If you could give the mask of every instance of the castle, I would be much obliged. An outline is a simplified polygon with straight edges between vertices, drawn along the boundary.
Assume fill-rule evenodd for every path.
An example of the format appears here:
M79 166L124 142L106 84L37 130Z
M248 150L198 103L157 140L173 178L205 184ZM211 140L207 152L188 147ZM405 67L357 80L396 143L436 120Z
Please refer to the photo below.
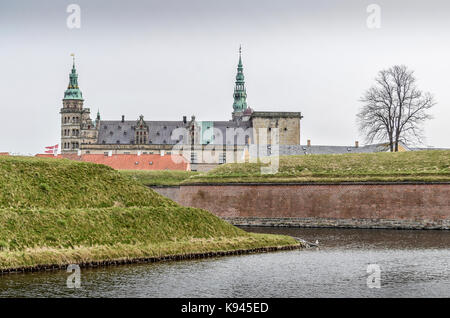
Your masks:
M302 116L300 112L278 112L256 111L247 106L247 95L244 76L241 49L239 49L239 58L233 98L234 98L231 120L225 121L197 121L193 115L189 120L184 116L177 121L157 121L145 120L143 114L134 120L125 120L124 116L119 120L102 120L98 111L95 120L91 119L90 109L85 107L83 96L78 84L78 76L75 65L75 59L69 78L69 85L64 94L63 105L60 111L61 117L61 154L102 154L106 156L114 154L150 154L169 155L175 151L181 152L185 158L189 160L193 170L202 170L212 165L243 160L250 148L256 149L261 145L270 153L271 145L274 144L289 148L298 148L300 144L300 123Z

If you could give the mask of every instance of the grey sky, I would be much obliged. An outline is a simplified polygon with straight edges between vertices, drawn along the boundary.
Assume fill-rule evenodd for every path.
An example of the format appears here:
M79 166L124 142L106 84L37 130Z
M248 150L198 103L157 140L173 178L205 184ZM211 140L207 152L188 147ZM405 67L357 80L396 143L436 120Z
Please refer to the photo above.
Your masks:
M421 88L434 94L438 103L433 110L434 119L425 126L426 144L438 147L449 147L450 91L448 77L450 73L450 3L446 1L287 1L235 0L95 1L10 1L0 0L0 100L2 119L0 127L0 151L27 153L42 152L44 146L59 143L61 99L67 86L72 52L76 54L80 88L93 117L99 107L103 119L119 119L123 113L127 119L137 119L141 113L149 120L176 120L195 114L198 120L225 120L231 118L233 89L239 43L243 45L243 58L249 105L257 110L301 111L303 115L301 137L303 143L310 138L313 144L349 145L363 138L357 134L355 115L360 105L358 101L363 91L370 86L379 70L397 64L405 64L415 71ZM81 6L81 29L68 29L66 25L66 8L71 2ZM366 27L367 6L372 3L381 5L381 29L370 29Z

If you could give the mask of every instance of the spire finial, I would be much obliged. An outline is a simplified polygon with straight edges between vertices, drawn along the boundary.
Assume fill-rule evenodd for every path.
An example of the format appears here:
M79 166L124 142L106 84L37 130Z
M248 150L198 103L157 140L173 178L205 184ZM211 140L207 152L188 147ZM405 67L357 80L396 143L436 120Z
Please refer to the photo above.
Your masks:
M69 74L69 83L68 88L65 92L64 100L65 99L72 99L83 100L81 91L79 90L78 81L78 75L76 71L75 64L75 54L71 52L70 56L71 55L73 59L73 66L71 71Z
M239 60L237 68L237 72L235 86L234 95L233 93L234 99L233 108L234 112L242 112L246 110L247 108L246 98L247 96L245 88L245 83L243 71L243 66L241 54L242 54L242 47L240 44L239 49Z

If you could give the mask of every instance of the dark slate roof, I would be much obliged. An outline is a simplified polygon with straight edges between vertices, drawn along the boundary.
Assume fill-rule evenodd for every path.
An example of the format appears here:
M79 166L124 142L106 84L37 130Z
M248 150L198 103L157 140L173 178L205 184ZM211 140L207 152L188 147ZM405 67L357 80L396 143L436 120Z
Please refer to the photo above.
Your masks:
M450 150L450 148L440 148L429 147L425 148L409 148L413 151L420 151L435 150Z
M98 144L118 144L131 144L134 139L134 128L138 120L114 121L107 121L101 120L100 122L98 140ZM172 140L172 132L176 129L186 127L190 123L185 124L181 121L145 121L145 122L149 128L149 139L148 144L169 144L174 145L178 143L178 139L183 140L182 136ZM247 128L251 128L251 123L247 121L238 122L234 121L210 121L213 125L216 136L213 143L218 145L226 143L226 130L229 128L242 128L249 137L252 138L252 128L245 131Z
M117 140L121 144L131 144L131 141L134 141L135 132L133 128L135 127L137 120L115 121L102 121L100 123L98 139L99 144L105 143L108 144L117 144ZM145 121L149 129L149 143L156 144L176 144L178 140L172 140L171 137L172 131L177 128L184 127L183 121Z
M233 129L238 134L240 133L238 129L241 128L244 135L248 135L253 141L253 135L251 127L251 123L248 121L243 121L239 122L235 121L213 121L214 133L216 136L214 140L213 144L220 145L227 144L234 144L230 141L227 142L226 135L227 129ZM234 142L237 144L245 144L245 136L241 136L243 137L239 139L239 142ZM219 137L221 134L222 138Z
M272 118L289 117L302 118L301 112L287 112L281 111L283 112L273 111L253 111L251 116L254 117L263 117Z

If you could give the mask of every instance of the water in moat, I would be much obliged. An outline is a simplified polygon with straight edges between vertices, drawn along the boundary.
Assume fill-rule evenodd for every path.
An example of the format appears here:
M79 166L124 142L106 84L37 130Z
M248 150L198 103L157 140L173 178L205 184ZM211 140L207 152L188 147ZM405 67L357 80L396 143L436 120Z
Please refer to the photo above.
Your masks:
M407 231L385 230L320 229L281 228L245 228L247 231L282 234L299 237L312 242L319 241L320 248L238 256L221 257L201 260L142 264L92 269L81 269L81 288L71 289L67 287L66 281L69 274L64 271L59 271L19 274L11 274L0 276L0 297L450 297L450 231ZM368 275L367 268L370 263L380 267L380 288L369 288L367 282Z

